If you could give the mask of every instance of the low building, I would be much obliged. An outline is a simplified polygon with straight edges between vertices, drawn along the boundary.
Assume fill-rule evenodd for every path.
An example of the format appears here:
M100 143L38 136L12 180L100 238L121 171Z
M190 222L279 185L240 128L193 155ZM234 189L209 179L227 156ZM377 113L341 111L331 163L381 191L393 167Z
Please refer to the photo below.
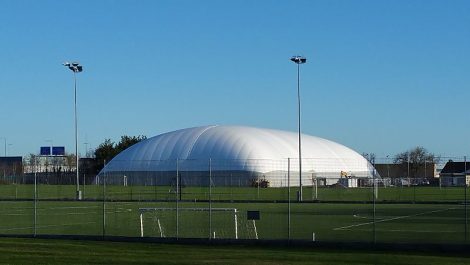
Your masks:
M10 156L8 157L0 157L0 176L20 176L23 172L23 160L21 156Z
M448 161L440 173L440 182L442 186L465 186L463 185L469 186L470 182L470 162L460 162Z

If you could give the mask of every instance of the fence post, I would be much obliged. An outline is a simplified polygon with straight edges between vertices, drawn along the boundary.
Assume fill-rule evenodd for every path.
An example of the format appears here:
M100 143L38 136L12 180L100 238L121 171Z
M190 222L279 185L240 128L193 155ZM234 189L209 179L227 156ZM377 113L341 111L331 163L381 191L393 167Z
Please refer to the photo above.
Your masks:
M37 173L35 169L34 176L34 237L36 237L37 233Z
M467 239L468 235L467 236L468 230L468 222L467 203L467 173L466 160L466 156L464 156L464 194L465 194L464 201L465 219L465 243L467 243Z
M85 194L86 180L86 175L84 172L83 177L83 188L82 199L85 199Z
M291 197L290 188L290 158L288 158L287 163L288 161L287 171L288 181L287 179L288 191L288 238L289 242L291 238L291 228L290 230L291 224L291 205L290 201Z
M156 202L158 198L157 193L157 175L154 171L153 175L154 174L153 180L154 184L153 182L154 188L154 199ZM148 167L150 168L152 163L152 160L148 160L147 163L148 163Z
M212 188L211 190L212 184L212 162L210 157L209 159L209 239L211 239L212 235L212 197Z
M103 177L102 179L103 183L102 182L103 187L102 191L103 203L102 207L103 211L102 216L103 220L102 221L102 236L105 237L106 233L105 234L106 218L106 179L106 174L107 176L106 167L106 160L104 160L104 164Z
M175 195L176 195L175 199L176 203L176 238L178 241L179 237L179 201L178 197L179 187L179 160L177 157L176 162L176 190Z
M376 178L375 159L372 160L373 166L373 242L375 245L376 241L376 203L377 189L378 187L376 179Z

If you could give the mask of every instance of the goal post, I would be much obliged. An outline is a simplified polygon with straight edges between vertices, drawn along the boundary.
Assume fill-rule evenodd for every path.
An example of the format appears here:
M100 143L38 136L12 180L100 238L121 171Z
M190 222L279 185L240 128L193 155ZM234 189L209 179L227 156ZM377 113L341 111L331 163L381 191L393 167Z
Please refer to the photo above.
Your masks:
M154 212L156 215L156 220L158 225L159 233L161 237L165 237L160 221L158 217L162 212L173 211L183 211L206 212L229 212L233 213L233 225L234 229L235 239L238 239L238 210L235 208L202 208L204 207L198 208L183 208L161 207L146 207L144 208L139 208L140 233L140 237L144 237L144 214L148 212Z

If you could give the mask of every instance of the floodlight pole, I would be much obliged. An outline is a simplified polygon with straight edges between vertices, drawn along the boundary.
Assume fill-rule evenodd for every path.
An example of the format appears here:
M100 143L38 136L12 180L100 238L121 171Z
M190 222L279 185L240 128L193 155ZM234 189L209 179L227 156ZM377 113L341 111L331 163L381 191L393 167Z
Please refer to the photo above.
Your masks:
M81 201L82 197L82 196L79 185L79 166L78 145L78 138L77 105L77 84L76 73L81 72L82 72L82 66L77 62L70 63L66 62L66 63L62 64L67 67L73 72L74 76L74 113L75 141L75 145L76 167L76 199Z
M86 142L84 143L85 147L85 157L88 158L88 144L90 143Z
M79 166L78 145L78 132L77 111L77 86L76 71L73 71L74 79L74 113L75 141L75 145L76 165L76 199L81 201L81 197L79 185Z
M49 165L47 162L48 161L48 157L51 157L52 159L53 140L45 140L45 142L50 142L50 151L48 156L46 156L46 170L47 174L47 176L49 171L47 169L49 168L47 168ZM52 161L52 160L51 158L51 163Z
M300 64L304 64L306 62L306 58L302 56L293 56L290 60L297 64L297 90L298 112L298 139L299 167L299 196L298 201L301 202L303 197L302 190L302 165L301 144L301 109L300 88Z

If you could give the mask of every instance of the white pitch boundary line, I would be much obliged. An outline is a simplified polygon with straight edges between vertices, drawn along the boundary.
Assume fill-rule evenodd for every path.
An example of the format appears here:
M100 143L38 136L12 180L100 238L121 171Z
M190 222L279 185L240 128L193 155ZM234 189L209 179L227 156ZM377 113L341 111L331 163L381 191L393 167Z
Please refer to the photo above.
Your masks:
M102 206L62 206L64 207L60 206L62 207L45 207L42 209L83 209L94 208L98 208Z
M85 222L83 223L76 223L68 224L50 225L36 226L36 228L44 228L53 227L70 226L83 225L90 224L94 224L98 222ZM6 231L21 230L32 229L35 227L33 226L29 226L27 227L9 228L0 228L0 231Z
M452 230L412 230L394 229L389 230L387 229L378 229L375 231L382 232L380 231L391 232L402 232L421 233L462 233L462 231ZM359 231L370 232L370 229L356 229L353 231Z
M69 212L67 213L56 213L46 214L49 216L53 216L72 215L95 215L98 213L96 212ZM117 211L111 210L107 210L106 213L107 214L123 213L127 213L132 212L132 209L124 208L118 208L118 210ZM4 214L0 214L0 218L2 216L32 216L32 214L30 213L6 213ZM42 211L50 209L51 208L45 208L43 209L37 209Z
M425 212L414 214L413 215L401 216L385 219L380 220L376 221L375 222L376 223L391 221L401 219L429 214L433 213L442 212L454 209L458 209L454 207L450 208L440 210L436 210ZM332 229L334 230L344 230L349 228L367 225L373 224L374 222L373 220L372 222L369 222L352 225L335 228Z
M47 216L54 216L71 215L88 215L95 214L96 216L96 212L81 212L77 213L57 213L47 214ZM0 216L31 216L34 214L24 213L13 213L9 214L0 214ZM41 215L42 214L38 215L41 216Z
M53 210L62 209L85 209L98 208L102 208L99 206L85 206L81 207L43 207L45 208L39 207L38 210L42 210L55 209ZM28 207L30 208L15 208L10 210L10 211L21 212L31 212L34 208L32 207ZM7 215L9 214L5 214L3 215ZM0 215L2 215L1 213Z

